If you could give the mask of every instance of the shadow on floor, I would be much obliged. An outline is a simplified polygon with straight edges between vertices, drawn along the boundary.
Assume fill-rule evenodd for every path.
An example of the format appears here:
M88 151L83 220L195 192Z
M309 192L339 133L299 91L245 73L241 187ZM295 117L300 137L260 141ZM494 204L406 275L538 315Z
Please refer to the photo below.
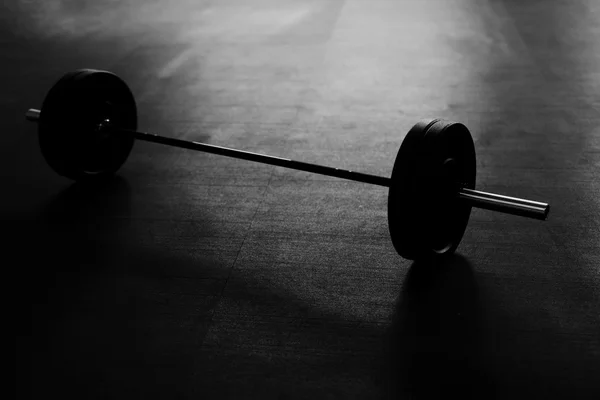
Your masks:
M393 398L402 398L407 395L411 398L493 398L495 393L493 382L487 375L483 351L483 317L479 291L472 267L464 257L455 255L442 259L414 262L408 273L398 300L387 340L388 377L390 381L390 393Z
M17 398L34 398L55 393L67 398L175 398L188 381L193 369L194 349L201 344L218 297L205 294L210 291L220 293L222 285L218 281L174 279L163 274L168 269L191 263L197 269L210 268L197 260L172 257L168 250L140 247L131 227L131 187L125 179L117 176L101 182L75 183L57 195L30 221L20 220L4 228L11 231L10 253L6 259L15 260L16 279L12 282L15 287L16 321Z

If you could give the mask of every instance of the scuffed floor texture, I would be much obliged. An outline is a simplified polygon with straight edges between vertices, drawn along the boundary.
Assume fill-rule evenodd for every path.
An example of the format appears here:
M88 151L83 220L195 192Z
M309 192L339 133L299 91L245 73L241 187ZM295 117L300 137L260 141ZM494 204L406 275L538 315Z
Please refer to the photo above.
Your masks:
M597 0L529 1L491 0L258 0L8 1L0 8L1 80L2 263L16 337L16 398L215 399L372 399L399 398L600 399L600 20L600 4ZM48 89L64 72L83 67L112 70L128 82L139 101L140 130L388 176L401 141L414 122L426 117L442 117L465 123L473 133L478 155L477 188L551 203L550 219L544 223L475 209L457 256L441 264L407 262L396 254L388 237L386 189L210 155L139 142L117 178L97 187L74 185L52 172L41 157L34 126L24 120L26 109L40 106Z

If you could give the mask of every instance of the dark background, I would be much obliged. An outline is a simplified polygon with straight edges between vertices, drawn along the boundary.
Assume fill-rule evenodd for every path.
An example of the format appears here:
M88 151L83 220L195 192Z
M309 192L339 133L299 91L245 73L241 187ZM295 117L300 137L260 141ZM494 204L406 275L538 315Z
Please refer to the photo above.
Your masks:
M0 7L1 76L0 115L2 263L16 338L16 398L298 398L446 398L453 395L471 398L598 398L600 391L600 4L596 1L418 0L93 1L7 1ZM550 220L543 222L475 210L457 256L443 262L410 262L397 256L388 237L386 189L140 142L115 180L97 186L73 185L50 170L40 155L35 126L24 121L25 110L40 106L51 85L67 71L85 67L112 70L128 82L138 101L141 130L388 176L403 135L422 117L444 117L465 123L473 133L478 155L478 188L551 203Z

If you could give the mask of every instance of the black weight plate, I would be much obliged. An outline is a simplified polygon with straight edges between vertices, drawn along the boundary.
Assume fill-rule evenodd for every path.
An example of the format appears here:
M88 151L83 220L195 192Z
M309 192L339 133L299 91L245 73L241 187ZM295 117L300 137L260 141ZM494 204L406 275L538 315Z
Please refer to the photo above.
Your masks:
M134 97L125 82L111 72L88 69L82 69L64 75L51 89L44 100L40 115L38 130L40 146L43 155L50 167L60 175L76 180L101 177L112 174L117 171L126 160L134 144L134 136L124 134L102 134L96 129L101 121L108 118L114 127L133 130L137 130L137 110Z
M409 132L403 142L397 155L392 173L388 199L388 220L391 239L396 250L402 257L413 260L424 256L454 253L464 234L470 215L471 207L457 200L456 194L459 187L475 189L476 171L476 158L474 144L469 130L462 124L441 120L431 120L418 122Z

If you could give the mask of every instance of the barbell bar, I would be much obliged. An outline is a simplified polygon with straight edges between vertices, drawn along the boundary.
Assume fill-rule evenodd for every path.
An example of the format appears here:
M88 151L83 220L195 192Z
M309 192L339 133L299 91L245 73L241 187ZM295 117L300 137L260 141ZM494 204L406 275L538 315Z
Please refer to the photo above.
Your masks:
M422 121L414 126L405 138L398 153L391 177L384 177L209 144L166 137L151 133L137 131L137 110L133 96L125 82L110 72L86 69L68 73L54 85L46 97L41 110L29 109L25 115L27 121L38 122L41 151L52 168L61 175L78 180L115 172L126 160L135 140L143 141L219 155L390 188L388 200L388 219L393 243L400 256L413 259L424 253L453 253L462 238L472 207L546 221L551 206L546 203L475 190L475 152L471 134L463 124L438 119ZM432 242L424 246L423 241Z
M379 176L294 160L230 148L192 141L188 141L145 132L121 129L112 127L109 119L105 119L98 125L98 129L102 132L110 134L122 134L131 135L137 140L161 144L168 146L192 150L256 162L301 171L379 186L391 187L391 178ZM549 212L549 204L540 202L459 187L456 194L459 199L472 207L541 220L546 220ZM36 123L39 119L40 110L30 108L26 113L26 120Z

